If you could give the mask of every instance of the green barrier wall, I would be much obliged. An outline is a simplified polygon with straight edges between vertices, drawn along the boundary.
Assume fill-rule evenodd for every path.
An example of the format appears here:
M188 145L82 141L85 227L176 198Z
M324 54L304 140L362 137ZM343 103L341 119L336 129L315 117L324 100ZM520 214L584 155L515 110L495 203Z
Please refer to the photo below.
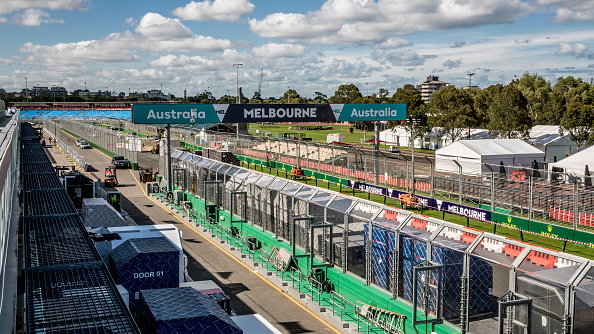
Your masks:
M366 285L363 279L349 273L344 273L339 269L330 266L327 271L328 277L334 284L336 288L336 292L344 297L352 303L356 305L360 302L364 303L402 314L406 315L408 318L405 323L406 329L405 333L431 333L432 331L436 333L443 334L458 333L459 331L454 328L444 324L429 325L426 332L424 323L416 326L412 326L412 306L407 302L400 299L392 299L392 295L387 291L370 285ZM270 251L274 246L278 249L283 248L292 251L291 245L286 241L275 238L268 232L257 226L246 223L240 224L235 222L233 225L239 228L242 237L256 237L266 251ZM186 197L192 204L192 208L197 212L204 214L204 201L186 192ZM218 223L226 228L230 228L230 212L219 210L219 216L224 218ZM298 260L300 270L305 274L309 267L308 258L299 258ZM296 253L299 255L305 254L303 250L297 249ZM323 264L317 259L315 259L315 264ZM421 319L422 315L416 315ZM379 333L377 330L372 333ZM419 310L419 314L423 313Z

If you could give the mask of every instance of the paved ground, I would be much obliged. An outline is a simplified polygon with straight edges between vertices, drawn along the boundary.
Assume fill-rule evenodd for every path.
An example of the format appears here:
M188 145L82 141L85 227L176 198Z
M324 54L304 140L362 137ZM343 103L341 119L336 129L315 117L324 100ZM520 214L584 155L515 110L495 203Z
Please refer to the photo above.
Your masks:
M166 211L145 196L130 170L118 170L119 190L122 194L121 201L122 206L139 225L167 223L174 224L183 232L184 251L188 257L188 271L191 278L195 280L211 279L221 286L224 291L232 297L232 306L238 315L246 314L259 313L278 329L285 333L330 333L338 331L324 322L312 313L257 275L250 269L242 265L234 258L222 252L197 232L186 225L182 224L174 215ZM102 179L104 168L109 165L110 158L98 151L93 149L82 150L77 148L72 137L65 134L60 138L70 146L76 149L98 172L89 173L92 178ZM66 155L56 148L52 147L48 149L58 165L66 165L71 164L67 159Z

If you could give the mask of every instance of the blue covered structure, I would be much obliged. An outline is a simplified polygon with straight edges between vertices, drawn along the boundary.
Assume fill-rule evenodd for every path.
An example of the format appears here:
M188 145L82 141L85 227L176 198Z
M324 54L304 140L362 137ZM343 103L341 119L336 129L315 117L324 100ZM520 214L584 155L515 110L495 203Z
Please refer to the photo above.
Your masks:
M196 334L239 334L244 333L214 300L190 287L149 290L141 290L137 319L143 333L151 333L168 334L173 333Z

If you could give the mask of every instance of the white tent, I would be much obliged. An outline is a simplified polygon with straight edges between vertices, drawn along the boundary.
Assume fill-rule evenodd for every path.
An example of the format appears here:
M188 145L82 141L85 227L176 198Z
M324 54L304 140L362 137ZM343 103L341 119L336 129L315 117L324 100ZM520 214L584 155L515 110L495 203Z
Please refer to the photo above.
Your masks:
M424 134L422 138L415 138L415 148L436 149L447 145L451 143L449 139L442 135L441 128L435 128L431 129L431 132ZM380 141L382 141L389 145L396 145L409 147L410 135L405 126L395 126L397 127L390 128L380 132ZM461 137L467 139L469 135L471 139L487 139L491 137L486 129L471 129L468 131L464 131Z
M529 137L526 141L533 145L535 147L545 152L545 160L551 162L556 159L561 160L568 156L577 152L578 148L576 144L570 140L570 136L566 133L562 136L558 125L536 125L530 130ZM585 148L585 146L580 148L580 150Z
M481 139L477 140L460 140L455 142L436 151L435 171L459 173L459 164L462 169L462 173L466 175L480 175L491 171L486 165L487 163L495 172L499 172L498 167L502 161L505 166L522 166L529 167L534 160L542 162L544 158L544 152L519 139Z
M586 149L559 161L555 163L550 163L548 166L550 171L554 167L563 169L563 172L580 178L584 176L585 166L588 165L590 172L594 172L594 145Z

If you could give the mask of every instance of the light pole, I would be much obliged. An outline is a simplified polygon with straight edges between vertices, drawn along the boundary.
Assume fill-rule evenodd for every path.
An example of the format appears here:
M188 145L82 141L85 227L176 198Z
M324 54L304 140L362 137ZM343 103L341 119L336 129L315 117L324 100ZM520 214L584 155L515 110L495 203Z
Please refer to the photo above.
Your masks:
M26 87L25 94L26 92L27 102L29 102L29 98L28 85L28 80L26 76L25 77Z
M289 92L290 86L287 86L287 94L286 92L287 96L287 102L286 102L288 105L289 101Z
M469 79L469 85L468 87L470 88L472 86L471 83L472 76L476 74L477 73L471 72L473 73L468 73L467 75Z
M415 149L415 142L414 144L415 138L414 134L415 126L415 125L419 125L421 121L419 117L416 115L412 115L408 117L408 121L411 125L411 139L412 145L410 145L411 149L411 159L412 165L411 163L412 171L412 196L414 199L415 195L415 161L414 157Z
M236 101L237 104L241 103L241 100L239 88L239 82L238 78L239 78L238 74L239 70L239 67L244 65L241 63L236 63L232 65L235 66L236 66L236 90L237 94Z
M162 90L162 82L160 85L160 95L159 93L160 97L160 101L162 102L163 93Z
M366 90L366 97L370 96L369 95L368 91L368 87L369 83L367 82L365 82Z

